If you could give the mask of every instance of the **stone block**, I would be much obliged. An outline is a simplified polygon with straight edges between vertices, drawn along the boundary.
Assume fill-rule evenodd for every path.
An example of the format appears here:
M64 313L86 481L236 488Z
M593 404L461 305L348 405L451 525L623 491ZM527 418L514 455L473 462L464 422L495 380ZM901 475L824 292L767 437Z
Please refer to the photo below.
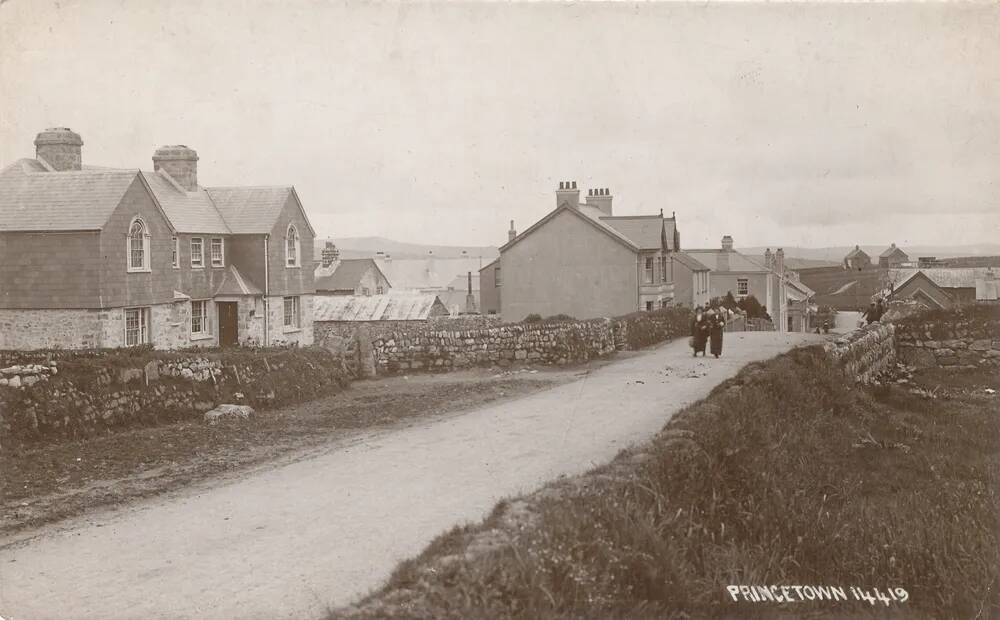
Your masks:
M214 424L221 421L236 420L249 420L255 413L251 407L244 405L223 404L205 413L204 420L210 424Z
M981 339L973 341L969 346L969 349L976 351L985 351L991 349L991 341L988 339Z

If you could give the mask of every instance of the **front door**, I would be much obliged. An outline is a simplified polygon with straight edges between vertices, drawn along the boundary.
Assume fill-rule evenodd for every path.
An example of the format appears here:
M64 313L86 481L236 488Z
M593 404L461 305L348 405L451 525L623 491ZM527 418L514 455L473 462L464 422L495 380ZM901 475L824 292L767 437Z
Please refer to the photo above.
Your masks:
M221 347L233 346L237 345L239 341L238 334L238 304L235 302L217 302L217 306L219 325L219 342Z

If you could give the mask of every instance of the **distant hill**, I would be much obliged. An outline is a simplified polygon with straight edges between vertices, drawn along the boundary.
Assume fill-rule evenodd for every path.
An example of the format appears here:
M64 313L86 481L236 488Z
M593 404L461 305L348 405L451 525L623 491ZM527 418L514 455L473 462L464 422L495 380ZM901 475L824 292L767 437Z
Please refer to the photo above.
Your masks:
M899 244L901 249L914 261L921 256L935 256L939 258L983 256L1000 254L1000 244L990 243L959 246L937 246L917 245L911 246ZM854 248L853 246L840 246L820 248L812 248L790 247L785 246L786 265L789 258L816 260L840 264L846 254ZM888 244L875 246L869 245L860 247L875 260L890 245ZM761 247L751 247L737 249L741 252L749 255L762 255L767 248ZM775 250L777 246L771 246L771 251Z
M794 257L790 257L786 255L785 264L787 268L793 270L818 267L823 267L838 266L842 263L832 261L813 259L806 259ZM762 265L765 263L764 254L749 254L742 250L739 251Z
M318 259L326 241L332 241L340 250L342 259L374 257L379 251L398 259L417 258L426 258L432 255L436 258L477 258L482 257L485 263L491 261L499 255L497 248L492 246L452 246L419 244L396 241L380 237L352 237L315 239L316 255Z

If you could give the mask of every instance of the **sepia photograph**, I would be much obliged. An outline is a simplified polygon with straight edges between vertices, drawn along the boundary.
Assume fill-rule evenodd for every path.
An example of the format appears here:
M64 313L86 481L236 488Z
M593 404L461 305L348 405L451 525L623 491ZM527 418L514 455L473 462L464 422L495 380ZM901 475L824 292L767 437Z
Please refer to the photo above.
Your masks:
M109 620L984 619L1000 617L1000 5L995 1L206 0L0 0L0 620Z

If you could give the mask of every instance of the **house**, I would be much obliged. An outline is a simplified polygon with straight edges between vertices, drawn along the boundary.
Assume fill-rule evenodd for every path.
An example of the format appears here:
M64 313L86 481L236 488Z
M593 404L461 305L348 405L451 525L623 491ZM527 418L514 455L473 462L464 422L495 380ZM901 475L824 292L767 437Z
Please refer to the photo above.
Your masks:
M989 295L990 287L989 282L993 281L995 277L993 268L987 267L960 267L958 268L939 268L917 269L910 268L888 269L885 279L889 289L894 290L918 272L922 273L936 285L945 291L955 304L967 304L979 301L991 301Z
M954 301L950 295L922 271L917 270L910 273L889 292L887 296L889 300L914 300L926 308L947 308L954 305Z
M988 268L981 276L976 278L976 299L977 303L1000 303L1000 280L998 280L997 275L992 268Z
M52 128L37 134L35 159L20 159L0 171L0 349L93 348L150 345L163 349L242 344L312 343L313 264L311 250L315 234L294 187L203 187L198 183L197 152L183 145L167 146L154 151L152 171L84 166L81 137L67 128Z
M844 269L852 271L862 271L871 268L872 264L870 256L861 249L857 244L854 249L849 252L844 258L843 263Z
M897 247L895 243L892 243L891 246L884 251L879 256L879 268L886 269L900 267L904 263L909 262L909 257L904 251Z
M391 286L389 281L373 259L349 259L333 261L327 266L320 265L315 271L315 289L317 294L331 295L356 295L361 296L382 295L389 291Z
M753 296L763 305L772 318L776 330L800 332L808 330L808 315L812 312L814 291L800 280L797 274L786 269L784 262L784 251L780 248L773 253L768 248L765 254L765 264L761 264L735 250L732 236L725 234L719 248L707 249L686 249L684 253L709 269L709 299L726 296L730 292L738 300Z
M671 278L674 284L674 305L690 307L706 306L710 300L710 277L711 269L683 251L671 252Z
M500 259L499 257L480 269L479 273L480 289L480 312L483 314L496 315L500 313L500 293L502 281L500 274Z
M664 307L673 301L673 287L668 266L669 253L680 247L675 217L666 218L661 215L615 216L612 207L613 196L608 188L591 189L583 204L575 182L561 182L556 194L556 208L521 233L509 232L507 243L500 247L499 265L492 263L480 270L481 297L495 301L503 321L518 321L531 314L546 316L564 314L580 318L608 317Z

